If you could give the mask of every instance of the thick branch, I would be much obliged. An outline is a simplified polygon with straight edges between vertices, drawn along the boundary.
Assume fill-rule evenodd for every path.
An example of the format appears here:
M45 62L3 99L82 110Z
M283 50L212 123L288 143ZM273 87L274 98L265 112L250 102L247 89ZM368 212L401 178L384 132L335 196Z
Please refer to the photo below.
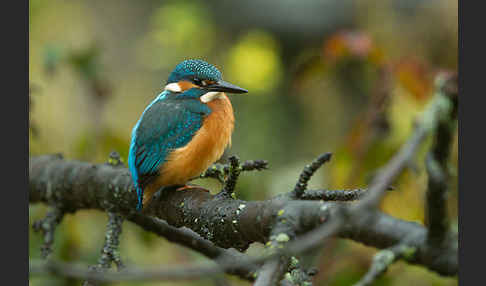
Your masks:
M368 219L360 219L349 221L339 232L339 237L348 238L381 249L389 248L399 244L403 244L416 249L415 254L407 260L407 262L425 264L430 269L442 275L453 276L457 274L458 260L458 238L456 234L449 233L443 245L430 246L427 242L428 230L417 223L399 220L390 216L374 210L371 215L374 217L372 225Z
M192 249L200 253L213 260L222 266L227 262L236 261L249 261L249 257L233 249L224 249L216 246L211 242L202 238L196 233L186 227L176 228L157 218L150 217L140 214L136 214L130 219L135 223L147 231L150 231L164 237L170 241ZM258 265L249 263L242 265L236 265L233 267L226 267L225 272L229 274L236 275L245 280L253 281Z
M280 211L284 208L292 212L292 218L298 222L299 228L295 230L298 235L306 232L325 222L332 222L332 216L327 210L324 203L313 201L292 200L285 196L276 197L268 200L248 202L241 200L218 198L203 190L193 189L182 191L168 191L161 194L147 207L146 214L135 213L136 197L128 170L124 168L115 167L105 164L96 165L77 161L66 161L58 156L39 156L30 159L29 170L30 191L29 198L31 203L41 202L52 204L61 201L71 212L80 209L98 209L104 211L116 211L135 223L143 223L136 217L143 216L154 216L164 220L174 227L186 226L220 247L244 249L251 243L256 241L265 243ZM377 213L378 219L375 224L363 226L359 229L347 231L346 236L379 248L388 247L395 244L406 234L426 234L425 228L417 224L412 224ZM438 256L434 249L425 246L425 240L421 241L417 240L415 246L423 252L413 262L424 265L442 274L454 276L457 272L457 249L453 241L448 246L441 249ZM386 217L387 227L381 228L380 219ZM430 259L431 255L438 259ZM48 182L51 187L47 188Z

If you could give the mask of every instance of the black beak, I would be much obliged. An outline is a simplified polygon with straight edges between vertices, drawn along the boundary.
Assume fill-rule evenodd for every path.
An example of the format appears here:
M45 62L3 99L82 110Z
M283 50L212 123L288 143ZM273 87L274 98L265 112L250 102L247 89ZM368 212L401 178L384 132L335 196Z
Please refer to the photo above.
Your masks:
M220 80L214 84L205 87L203 88L209 91L215 91L222 92L235 93L239 94L246 93L249 91L247 90L239 87L230 83L226 82L222 80Z

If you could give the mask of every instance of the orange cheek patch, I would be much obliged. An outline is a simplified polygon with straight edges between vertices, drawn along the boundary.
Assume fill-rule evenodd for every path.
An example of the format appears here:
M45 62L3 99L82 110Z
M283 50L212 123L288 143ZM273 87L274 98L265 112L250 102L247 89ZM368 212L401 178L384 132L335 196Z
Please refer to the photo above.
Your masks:
M199 87L191 82L187 81L179 81L178 84L181 90L181 91L185 91L190 89L193 88L199 88Z

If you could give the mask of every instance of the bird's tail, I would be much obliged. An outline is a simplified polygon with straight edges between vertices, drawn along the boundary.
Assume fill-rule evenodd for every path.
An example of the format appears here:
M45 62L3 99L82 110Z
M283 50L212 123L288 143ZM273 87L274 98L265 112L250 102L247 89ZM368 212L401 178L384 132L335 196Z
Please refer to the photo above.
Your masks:
M137 186L137 189L136 187L138 202L136 208L137 211L141 211L143 207L143 201L142 203L143 195L143 189Z

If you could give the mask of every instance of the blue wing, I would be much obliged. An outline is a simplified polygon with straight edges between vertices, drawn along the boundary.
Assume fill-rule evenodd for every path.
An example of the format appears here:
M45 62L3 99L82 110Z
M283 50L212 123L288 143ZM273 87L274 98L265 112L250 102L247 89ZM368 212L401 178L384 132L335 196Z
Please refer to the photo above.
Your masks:
M185 146L192 138L201 126L205 115L210 114L210 109L198 100L184 99L180 99L169 94L161 93L146 109L132 131L132 139L129 152L128 164L137 192L138 200L137 211L142 208L143 189L158 175L159 166L164 163L171 150Z

